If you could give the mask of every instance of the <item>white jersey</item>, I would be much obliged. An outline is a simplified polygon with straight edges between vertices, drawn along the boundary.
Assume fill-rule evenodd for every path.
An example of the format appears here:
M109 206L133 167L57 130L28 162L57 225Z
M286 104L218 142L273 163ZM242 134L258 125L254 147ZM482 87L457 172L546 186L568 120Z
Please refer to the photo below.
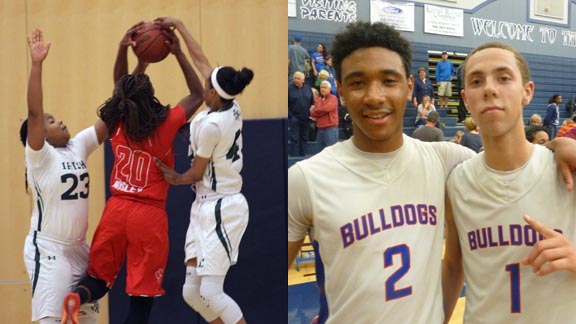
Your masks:
M368 153L358 150L350 140L329 147L309 159L299 162L289 169L288 242L302 240L310 228L318 244L325 271L325 290L329 312L328 323L442 323L444 317L441 286L441 266L444 225L444 199L445 181L450 170L458 163L474 155L471 150L449 142L424 143L404 135L402 148L392 153Z
M565 270L540 277L532 272L532 267L523 265L519 262L530 253L535 243L541 239L536 231L521 219L525 213L546 226L561 232L574 243L576 239L576 192L568 192L556 168L552 152L539 145L534 145L534 151L529 161L520 169L510 172L499 172L489 168L484 162L484 153L458 166L449 177L447 188L450 197L463 255L463 263L467 284L464 323L576 323L576 275Z
M95 127L90 127L77 134L74 138L70 140L65 148L56 148L46 142L40 150L36 151L26 145L26 165L28 186L32 192L34 203L34 208L31 218L31 225L30 232L35 234L39 237L46 237L56 241L74 243L85 240L88 223L88 209L89 177L86 162L87 156L99 146Z
M190 153L193 157L198 156L211 159L201 180L195 184L197 195L209 195L213 194L226 195L240 193L242 186L242 178L240 174L243 165L242 150L242 117L238 103L234 100L231 106L212 112L208 109L201 112L194 118L190 125Z

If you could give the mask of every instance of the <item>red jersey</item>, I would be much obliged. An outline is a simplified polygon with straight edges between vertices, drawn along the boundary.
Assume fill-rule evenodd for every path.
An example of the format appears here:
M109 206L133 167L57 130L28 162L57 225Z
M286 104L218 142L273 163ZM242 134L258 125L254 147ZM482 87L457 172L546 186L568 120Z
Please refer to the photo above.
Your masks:
M179 128L186 123L185 111L182 107L176 106L170 110L166 119L149 138L141 142L135 143L126 138L122 130L123 124L119 124L110 139L114 156L114 163L110 178L110 189L113 196L142 202L164 208L169 185L163 178L161 170L154 164L153 157L157 157L171 168L174 164L173 140Z

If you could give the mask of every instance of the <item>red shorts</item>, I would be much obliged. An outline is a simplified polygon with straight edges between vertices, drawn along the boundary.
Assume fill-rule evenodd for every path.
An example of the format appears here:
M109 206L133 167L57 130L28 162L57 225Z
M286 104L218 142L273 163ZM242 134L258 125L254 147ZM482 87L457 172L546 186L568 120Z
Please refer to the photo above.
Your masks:
M102 217L94 235L89 255L89 265L87 271L89 275L107 282L108 287L111 287L126 257L126 268L127 272L126 289L127 294L133 296L158 296L164 294L162 283L168 255L168 228L166 211L161 208L135 201L113 197L107 201Z

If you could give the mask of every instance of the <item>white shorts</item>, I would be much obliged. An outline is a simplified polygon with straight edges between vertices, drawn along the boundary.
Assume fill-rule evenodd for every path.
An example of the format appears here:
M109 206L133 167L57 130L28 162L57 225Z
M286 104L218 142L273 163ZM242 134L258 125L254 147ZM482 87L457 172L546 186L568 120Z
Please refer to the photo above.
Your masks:
M69 245L45 238L35 237L32 232L26 238L24 249L24 259L32 287L32 322L47 317L61 318L63 300L67 293L73 291L80 279L84 276L88 261L89 246L85 241L74 245ZM80 312L80 320L81 324L96 323L99 310L97 302L82 305Z
M196 199L191 206L190 223L186 237L185 251L186 257L185 262L197 257L197 271L200 276L210 275L225 276L229 268L237 262L240 242L248 223L249 214L247 202L243 194L239 193L234 195L224 196L219 199Z

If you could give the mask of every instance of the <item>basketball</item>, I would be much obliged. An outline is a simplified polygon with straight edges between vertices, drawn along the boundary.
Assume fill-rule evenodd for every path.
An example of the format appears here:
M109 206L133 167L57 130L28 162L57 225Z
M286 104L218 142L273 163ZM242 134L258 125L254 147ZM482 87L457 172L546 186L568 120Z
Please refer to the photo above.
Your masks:
M164 34L162 27L150 22L144 24L143 29L138 32L134 37L135 45L133 48L135 55L142 61L148 63L153 63L161 61L170 53L170 46L165 42L169 40L167 35Z

